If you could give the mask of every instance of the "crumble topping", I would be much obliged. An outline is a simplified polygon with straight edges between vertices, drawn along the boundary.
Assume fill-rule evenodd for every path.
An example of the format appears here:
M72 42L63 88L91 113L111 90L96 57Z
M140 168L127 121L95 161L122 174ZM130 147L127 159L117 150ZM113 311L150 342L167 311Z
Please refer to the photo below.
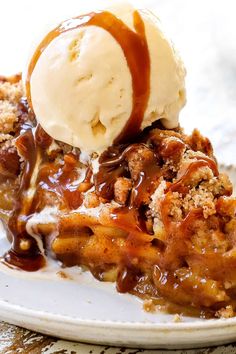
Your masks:
M0 213L3 218L11 211L19 184L19 177L21 169L21 160L14 144L14 138L16 137L19 123L27 119L27 115L20 103L23 94L20 74L7 79L0 76L0 180L1 184L0 189Z
M19 112L18 107L19 101L23 94L22 86L21 81L14 83L13 84L7 81L3 81L2 82L0 78L0 127L1 135L4 134L14 133L14 124L18 121L19 117ZM4 140L8 140L7 138Z
M114 185L114 200L118 203L122 205L125 205L128 199L129 194L132 188L132 180L124 177L119 177L116 181Z
M221 308L218 312L217 310L216 317L223 318L225 319L230 318L234 316L234 312L232 306L230 305L223 308Z
M154 299L147 299L145 300L144 300L143 304L143 308L146 312L155 313L156 309L156 306L154 301L152 300Z

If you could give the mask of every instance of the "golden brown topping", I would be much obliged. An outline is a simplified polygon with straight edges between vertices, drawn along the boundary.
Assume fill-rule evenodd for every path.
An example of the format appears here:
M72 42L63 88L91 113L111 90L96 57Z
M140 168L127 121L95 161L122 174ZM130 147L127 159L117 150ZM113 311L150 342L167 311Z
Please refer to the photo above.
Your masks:
M163 139L161 143L157 148L161 157L162 157L163 161L168 162L168 160L177 165L180 161L186 148L186 146L182 140L176 137L169 137L164 139Z
M128 197L132 188L132 183L130 179L123 177L119 177L116 181L114 185L114 200L118 203L122 205L124 205L127 203Z
M91 193L86 193L86 194L84 198L84 206L87 208L95 208L99 206L100 202L99 198L96 194L95 192L89 192Z
M149 300L144 300L143 307L145 311L152 313L154 313L156 309L155 303L153 299L147 299Z
M157 162L153 151L146 146L144 145L137 145L134 149L130 150L127 155L127 159L129 171L131 175L132 180L136 181L138 180L140 175L145 169L149 164L157 164Z
M186 137L186 143L190 145L191 149L195 151L199 151L207 155L208 156L213 157L213 149L211 143L208 138L202 136L198 130L196 128L189 137Z
M231 305L226 306L225 308L221 308L221 309L217 311L216 316L216 317L223 318L230 318L234 316L235 316L235 314Z

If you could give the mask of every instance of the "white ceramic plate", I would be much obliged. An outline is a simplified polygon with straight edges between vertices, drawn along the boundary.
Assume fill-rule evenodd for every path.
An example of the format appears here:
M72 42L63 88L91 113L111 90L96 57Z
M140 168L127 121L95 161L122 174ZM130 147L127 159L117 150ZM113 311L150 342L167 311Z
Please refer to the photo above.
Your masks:
M236 339L236 318L211 320L200 320L195 318L183 317L182 322L174 323L174 316L162 313L151 314L146 312L142 309L142 302L135 297L127 294L117 294L113 284L97 282L88 272L83 272L76 267L65 271L69 278L63 279L57 272L61 270L55 266L45 272L29 273L11 270L1 264L0 269L0 319L45 334L72 340L129 347L156 348L176 348L197 347L215 345L226 343ZM227 171L236 186L236 169L227 167ZM1 255L9 245L3 237L0 241L0 249Z

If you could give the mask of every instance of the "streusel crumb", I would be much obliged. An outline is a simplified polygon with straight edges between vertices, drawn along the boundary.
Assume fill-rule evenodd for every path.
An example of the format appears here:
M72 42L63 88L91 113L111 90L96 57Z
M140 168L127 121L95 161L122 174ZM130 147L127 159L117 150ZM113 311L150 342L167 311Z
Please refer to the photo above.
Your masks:
M23 94L22 85L21 81L16 81L18 82L13 83L6 81L0 79L0 128L1 134L8 134L14 132L14 124L18 121L19 117L18 107L19 101Z
M230 318L234 316L234 312L232 307L230 304L229 306L225 306L227 307L220 309L218 312L217 310L216 317L223 318Z
M143 305L143 309L147 312L154 313L156 309L156 307L154 301L151 299L146 299L145 301L144 299Z

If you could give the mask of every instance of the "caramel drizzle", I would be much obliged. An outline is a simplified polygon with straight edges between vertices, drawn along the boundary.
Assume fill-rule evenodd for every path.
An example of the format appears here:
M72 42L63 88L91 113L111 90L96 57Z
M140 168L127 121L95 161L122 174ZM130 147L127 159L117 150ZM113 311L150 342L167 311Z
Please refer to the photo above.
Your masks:
M92 13L67 20L50 32L48 34L39 45L34 54L29 65L26 82L26 91L28 99L32 109L31 91L30 84L31 77L37 63L43 52L55 38L62 34L71 30L88 26L97 26L109 32L121 47L125 56L132 77L133 99L133 106L131 114L127 122L119 136L115 139L115 143L127 141L139 133L146 108L148 103L150 92L150 62L149 51L145 31L144 23L138 11L135 11L133 15L133 22L135 31L131 30L125 23L109 12L105 11L104 12Z
M88 189L92 184L90 183L91 177L91 172L88 168L84 181L77 184L72 184L78 177L77 164L78 166L78 157L71 153L65 154L63 163L50 162L47 154L47 150L52 142L52 138L38 125L34 135L31 128L30 128L16 140L16 145L20 155L24 158L25 162L24 168L21 179L21 184L19 189L18 196L14 210L9 220L8 227L12 235L13 243L10 251L3 257L7 263L28 271L34 271L40 268L45 264L45 260L34 238L28 234L26 226L29 219L34 213L39 211L42 195L42 190L45 189L50 193L58 196L61 202L61 207L71 210L77 208L82 204L83 200L80 186L86 183ZM29 247L24 251L21 246L21 241L28 242Z
M180 188L184 189L184 185L185 183L191 176L196 170L202 167L209 167L213 172L215 176L218 176L219 174L217 166L214 160L211 159L206 157L201 157L199 156L195 159L198 161L194 161L190 163L190 164L184 173L176 182L172 183L168 190L173 192L175 191L179 191ZM188 191L188 187L186 187L187 189Z
M33 271L42 267L45 262L43 256L41 255L36 242L26 231L26 224L29 217L32 212L32 203L33 197L28 195L32 182L32 178L36 164L38 159L41 159L41 150L37 145L36 139L33 135L32 129L29 129L17 139L16 144L18 150L20 154L25 160L24 170L23 171L17 201L12 215L9 220L8 226L13 238L13 242L11 250L5 255L4 259L8 263L28 271ZM22 240L30 242L30 250L22 250L20 244Z
M113 153L111 148L103 154L101 156L99 160L100 166L98 173L94 177L96 192L102 197L109 200L113 199L114 189L114 184L117 178L125 175L128 169L126 159L129 153L141 146L147 146L142 143L138 144L132 144L127 147L122 151L119 151L118 147L115 148ZM133 186L130 197L129 205L130 209L135 208L139 208L141 205L146 203L145 197L147 194L151 195L154 191L160 176L161 170L158 164L158 160L154 153L152 162L150 162L144 166Z

